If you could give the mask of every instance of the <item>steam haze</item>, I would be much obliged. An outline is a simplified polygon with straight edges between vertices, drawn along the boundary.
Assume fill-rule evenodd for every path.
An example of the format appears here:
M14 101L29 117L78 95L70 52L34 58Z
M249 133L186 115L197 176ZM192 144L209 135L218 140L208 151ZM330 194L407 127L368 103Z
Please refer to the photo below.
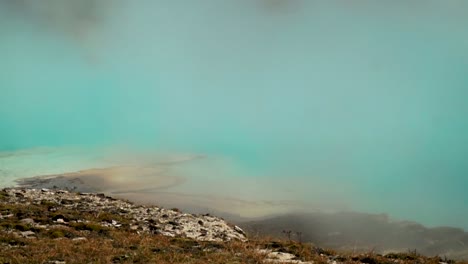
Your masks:
M167 202L176 193L187 195L208 195L204 199L186 198L197 202L199 206L223 210L223 200L236 207L240 215L251 216L250 203L262 207L265 213L319 209L387 213L392 217L417 221L430 226L455 226L467 229L468 139L468 34L467 1L323 1L279 0L115 1L0 0L0 151L0 177L25 177L57 174L119 166L156 165L168 172L163 178L152 178L152 172L145 170L145 180L133 178L133 170L126 171L122 180L132 182L132 188L143 190L163 179ZM110 173L91 171L105 178ZM113 191L126 192L114 187Z

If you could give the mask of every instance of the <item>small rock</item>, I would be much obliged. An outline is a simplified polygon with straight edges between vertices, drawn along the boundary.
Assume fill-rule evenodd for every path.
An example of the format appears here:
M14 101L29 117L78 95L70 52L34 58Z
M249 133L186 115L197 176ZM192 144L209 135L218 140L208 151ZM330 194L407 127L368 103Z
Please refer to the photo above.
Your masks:
M59 222L64 223L62 222L67 222L68 219L63 215L59 214L57 215L56 215L53 217L52 218L53 221Z
M26 224L34 224L34 220L30 218L24 218L26 219L21 219L20 222Z
M36 234L32 231L24 231L20 233L23 237L28 237L33 236Z
M123 224L119 224L117 221L113 220L111 222L112 226L117 227L121 227L122 225Z
M282 252L277 252L266 249L260 249L256 251L261 254L267 254L266 258L263 262L270 263L286 263L307 264L311 264L315 262L308 262L310 261L305 262L300 260L297 260L295 255L293 254Z
M245 233L239 226L235 225L234 228L234 230L238 232L243 235L245 235Z
M77 238L74 238L71 240L76 242L79 241L85 241L88 239L85 237L75 237Z

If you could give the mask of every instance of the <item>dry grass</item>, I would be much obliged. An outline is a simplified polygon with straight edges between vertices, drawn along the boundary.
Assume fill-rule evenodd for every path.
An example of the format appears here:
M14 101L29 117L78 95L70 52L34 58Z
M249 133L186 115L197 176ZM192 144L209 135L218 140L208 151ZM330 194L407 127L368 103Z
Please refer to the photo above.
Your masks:
M232 241L223 243L207 242L202 242L180 237L174 238L158 235L140 234L130 229L128 224L122 216L110 213L94 214L70 210L54 211L49 209L55 205L46 203L35 205L10 204L2 202L2 197L0 192L0 212L3 216L11 215L0 220L0 263L53 263L60 261L67 263L163 263L264 263L265 255L260 254L257 249L270 249L275 251L291 253L297 256L300 260L318 263L326 263L331 260L343 263L367 263L372 264L395 263L429 263L450 262L438 257L429 258L421 256L415 252L392 254L385 256L371 253L358 255L336 252L315 247L310 244L260 237L251 238L249 242ZM123 225L119 228L104 227L99 223L118 219ZM48 225L48 228L42 228L19 221L26 218L32 218L37 224ZM58 224L52 220L56 217L67 219L70 224ZM26 238L19 235L25 231L34 231L34 236ZM85 222L73 222L73 220L85 220Z
M246 243L237 241L223 243L201 242L185 238L173 238L156 235L141 235L124 231L111 231L105 234L88 231L79 231L68 228L58 228L50 232L42 233L36 238L21 238L3 232L0 236L0 242L4 245L0 246L0 263L46 263L56 261L64 261L68 263L191 263L263 263L265 256L257 252L257 248L269 248L278 251L292 253L305 261L312 260L316 263L326 263L332 255L337 262L348 263L367 263L371 264L384 263L429 263L438 264L443 260L437 257L431 258L423 257L415 253L409 253L393 254L385 257L377 254L349 255L340 255L332 251L326 251L312 247L311 245L292 242L261 240L251 241ZM83 236L88 239L75 241L66 237L67 232L72 237ZM58 231L62 231L63 236L46 235L53 234Z
M0 263L46 263L50 261L66 261L66 263L191 263L261 263L263 256L257 253L251 245L241 242L219 243L200 242L183 238L172 238L156 235L141 235L119 231L112 231L105 235L96 235L88 232L87 240L74 241L63 237L59 238L45 237L33 239L15 237L11 235L3 234L1 240L4 244L0 249Z

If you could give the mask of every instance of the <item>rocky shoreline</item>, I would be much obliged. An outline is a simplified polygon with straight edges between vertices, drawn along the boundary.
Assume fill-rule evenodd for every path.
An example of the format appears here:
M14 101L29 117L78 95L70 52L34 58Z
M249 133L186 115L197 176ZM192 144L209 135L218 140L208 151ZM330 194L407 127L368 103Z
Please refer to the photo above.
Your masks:
M181 241L194 241L218 243L237 242L248 243L247 235L239 226L233 225L220 218L207 214L199 215L183 213L176 209L167 209L155 206L138 205L125 200L112 198L102 193L85 193L54 189L6 188L0 191L0 234L6 234L7 238L0 239L0 243L10 248L14 248L25 243L16 241L15 239L37 240L43 238L45 233L51 235L55 239L67 239L72 243L88 241L87 236L79 236L75 233L62 234L71 229L82 231L86 234L97 233L107 233L112 230L132 233L142 236L158 236L187 239ZM254 251L257 256L261 256L264 262L273 263L314 263L301 261L296 255L265 248L259 248ZM58 260L46 262L58 264L68 263L65 261ZM214 249L209 246L202 250L208 252ZM212 246L217 244L207 244Z
M414 252L383 255L373 253L359 254L345 254L316 247L311 244L290 240L286 241L257 238L248 239L247 234L238 226L230 224L221 218L206 214L202 215L189 214L181 212L177 209L167 209L156 206L138 205L125 200L112 198L101 193L81 193L55 189L6 188L0 191L0 263L51 263L58 264L81 263L270 263L295 263L300 264L323 263L329 264L352 263L436 263L456 263L439 257L428 258Z
M234 240L247 241L246 235L240 227L234 225L230 225L222 219L209 215L200 215L188 214L180 212L176 209L166 209L155 206L138 205L125 201L109 197L103 194L89 193L75 193L63 190L52 190L44 189L4 189L4 194L6 194L6 202L10 204L35 205L47 204L52 211L75 210L84 213L94 214L98 217L107 213L121 216L121 219L105 219L98 223L94 223L109 228L126 228L141 233L159 234L171 237L181 236L202 241L215 241L220 242ZM87 220L81 219L69 219L64 215L55 215L52 220L55 225L64 225L82 223ZM48 228L47 225L40 224L28 219L22 219L23 222L28 222L32 225L39 228ZM9 217L1 214L0 219Z

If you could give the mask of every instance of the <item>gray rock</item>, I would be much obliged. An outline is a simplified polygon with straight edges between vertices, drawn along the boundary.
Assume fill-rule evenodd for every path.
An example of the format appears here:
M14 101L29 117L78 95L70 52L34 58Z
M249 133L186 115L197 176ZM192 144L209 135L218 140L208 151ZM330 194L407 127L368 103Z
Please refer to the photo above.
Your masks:
M19 233L24 237L28 237L35 236L35 233L32 231L26 231Z
M239 227L240 226L235 225L234 227L234 231L235 230L240 233L244 235L245 235L245 234L244 230Z
M72 241L78 242L81 241L85 241L88 239L85 237L75 237L77 238L73 238Z
M34 220L30 218L24 218L26 219L21 219L20 222L26 224L34 224Z
M310 261L305 262L297 259L297 257L293 254L282 252L273 251L268 249L260 249L256 251L261 254L266 254L266 259L265 257L264 262L269 263L287 263L306 264L310 264L315 263Z
M172 237L179 236L191 238L202 241L214 241L218 242L234 240L247 241L244 231L238 227L233 227L223 220L214 216L206 215L197 215L187 214L172 210L151 206L136 205L125 201L108 197L102 194L84 193L76 193L61 191L52 192L47 189L33 190L35 189L4 189L8 194L5 202L11 203L22 204L26 203L37 204L43 201L55 204L52 209L57 211L62 209L92 212L107 212L116 213L132 222L131 230L138 230L139 233L145 233L160 234ZM97 223L110 228L119 228L123 225L114 220L110 222ZM55 223L59 224L67 224L66 219L57 216ZM22 194L15 197L16 193Z

